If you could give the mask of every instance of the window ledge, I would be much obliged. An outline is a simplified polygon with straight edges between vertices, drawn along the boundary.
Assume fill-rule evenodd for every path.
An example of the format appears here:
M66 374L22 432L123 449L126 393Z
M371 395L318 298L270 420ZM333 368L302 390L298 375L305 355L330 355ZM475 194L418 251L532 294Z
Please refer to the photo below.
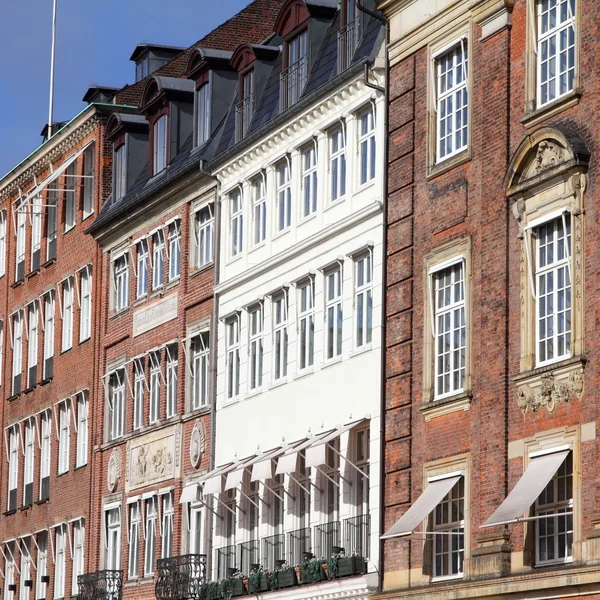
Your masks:
M72 346L70 347L60 351L60 356L62 356L67 353L71 351L72 350Z
M363 344L362 346L353 348L349 355L351 359L352 358L367 353L373 350L373 346L372 341L371 343Z
M49 377L42 380L39 384L40 386L44 386L52 382L53 381L53 377Z
M56 477L59 478L64 476L69 473L69 470L68 470L61 472L57 473Z
M425 420L428 422L437 417L460 411L469 411L472 400L472 392L468 391L442 399L430 401L419 408L420 410L425 417Z
M455 580L464 579L464 573L460 573L460 574L444 576L436 577L432 577L431 582L433 584L438 583L442 583Z
M28 280L38 275L40 271L40 270L39 266L38 268L31 271L26 275L26 277Z
M90 341L91 337L92 336L89 336L82 340L80 338L79 342L79 346L80 346Z
M48 503L49 503L50 499L48 498L45 499L36 501L35 500L35 505L42 505Z
M126 308L120 309L121 310L115 312L109 317L109 321L115 320L116 319L124 314L126 314L131 309L128 307L124 307Z
M427 176L426 178L428 181L441 175L471 160L472 158L471 144L466 149L448 158L427 167Z
M9 516L16 514L17 510L15 509L11 509L13 510L4 511L6 512L2 513L2 516L6 517Z
M315 373L314 364L302 370L299 370L295 376L295 380L304 378L308 376L312 375Z
M370 179L364 183L361 184L359 183L358 187L355 192L355 195L359 194L372 187L374 187L377 179L377 177L374 177L376 178Z
M41 266L41 268L47 268L52 265L56 263L56 258L52 258L50 259L49 259L44 263Z
M14 394L11 396L7 398L7 402L12 402L18 399L21 393L17 393L19 394Z
M301 217L301 218L298 223L298 226L300 226L310 222L316 218L318 214L318 209L308 215Z
M179 284L181 280L181 276L180 275L168 282L165 288L167 291L174 288Z
M555 116L561 112L579 104L580 100L582 94L580 90L575 90L542 107L529 112L519 121L526 128L530 128L545 120Z
M546 365L526 371L522 372L512 377L513 382L519 384L530 379L567 368L580 365L584 367L587 361L587 355L582 354Z
M18 509L20 510L18 511L22 512L31 509L33 505L33 503L29 503L31 504L24 505Z
M72 231L76 228L76 224L75 224L71 226L67 228L67 226L64 230L63 235L65 235Z
M192 409L187 412L183 417L183 421L191 420L210 413L210 404L196 409Z
M24 390L23 391L24 394L28 394L32 392L37 386L38 385L33 385Z
M343 196L334 200L328 200L326 204L323 209L323 213L328 212L326 211L332 210L336 207L342 204L346 201L346 195Z
M292 225L290 223L290 226L288 226L282 230L277 231L272 237L272 241L274 242L277 240L282 238L288 234L290 234L292 229Z
M15 289L20 286L23 285L24 281L25 280L21 279L14 282L10 287L13 289Z
M74 468L74 471L78 471L83 469L88 466L88 465L87 461L86 463L80 465L76 465Z
M197 276L204 272L208 271L214 267L214 262L212 261L200 267L193 268L195 269L189 274L189 278L192 278Z
M340 363L343 361L343 355L341 355L330 359L326 359L322 366L322 369L325 369L331 367Z

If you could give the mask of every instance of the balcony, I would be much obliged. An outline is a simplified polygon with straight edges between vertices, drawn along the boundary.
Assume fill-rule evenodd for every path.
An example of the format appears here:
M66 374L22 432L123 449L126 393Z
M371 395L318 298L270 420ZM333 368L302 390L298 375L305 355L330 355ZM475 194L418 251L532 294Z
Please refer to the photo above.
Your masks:
M339 521L334 521L314 526L313 530L314 554L317 558L327 558L332 555L334 546L341 547L341 525Z
M306 56L305 56L282 71L280 82L280 112L283 112L298 102L302 94L307 80L308 70L308 61Z
M236 142L240 141L245 137L253 115L254 109L254 95L250 94L236 105L235 112L236 110Z
M238 544L238 563L240 572L248 574L252 571L252 565L260 564L260 544L259 540L253 540L247 542Z
M283 534L276 535L263 538L262 542L263 550L261 559L261 563L266 570L274 570L279 562L285 560L285 539Z
M287 533L287 562L292 565L298 565L304 559L304 554L311 551L311 532L310 528L301 528Z
M344 520L344 526L343 545L347 553L351 555L361 556L368 559L370 554L370 515L366 514Z
M237 570L238 564L236 556L237 554L235 545L232 545L220 548L215 550L215 561L217 577L219 579L226 578L230 572L230 569Z
M157 600L200 600L202 587L206 580L206 555L191 554L157 560L158 577L155 587L155 592Z
M359 42L361 33L360 28L360 21L356 19L340 29L338 36L338 73L342 73L350 67Z
M79 592L78 596L79 600L121 600L122 596L122 571L118 570L106 570L79 575L78 580Z

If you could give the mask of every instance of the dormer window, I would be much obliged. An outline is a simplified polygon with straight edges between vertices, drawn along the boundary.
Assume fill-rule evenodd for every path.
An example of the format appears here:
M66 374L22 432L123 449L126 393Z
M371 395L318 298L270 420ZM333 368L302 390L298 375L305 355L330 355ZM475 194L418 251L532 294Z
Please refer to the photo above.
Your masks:
M338 72L342 72L349 68L357 48L362 32L362 26L361 19L356 7L355 0L342 0L341 11L341 26L338 36Z
M205 83L197 90L197 129L196 133L197 137L197 146L201 146L209 139L210 133L210 83Z
M244 138L246 134L253 115L254 109L255 81L255 73L253 68L241 75L240 86L239 101L236 107L236 136L238 141Z
M154 123L153 132L153 175L156 175L165 169L167 165L167 116L163 115Z
M293 37L287 42L284 57L285 68L282 72L281 79L281 106L282 110L286 110L298 102L300 98L307 80L308 72L308 30L305 30Z
M121 144L114 152L114 200L120 200L125 195L126 187L126 165L125 163L126 159L125 144Z
M142 59L136 64L136 82L140 81L146 78L149 74L149 56L147 56Z

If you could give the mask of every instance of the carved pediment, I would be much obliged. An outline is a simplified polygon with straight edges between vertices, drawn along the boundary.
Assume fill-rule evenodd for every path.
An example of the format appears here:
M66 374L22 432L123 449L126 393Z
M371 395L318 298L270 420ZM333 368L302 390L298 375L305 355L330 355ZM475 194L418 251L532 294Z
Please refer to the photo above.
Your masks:
M527 178L536 176L549 169L556 167L565 162L566 157L570 158L569 153L555 141L545 140L538 144L534 151L535 157L530 166L526 176Z

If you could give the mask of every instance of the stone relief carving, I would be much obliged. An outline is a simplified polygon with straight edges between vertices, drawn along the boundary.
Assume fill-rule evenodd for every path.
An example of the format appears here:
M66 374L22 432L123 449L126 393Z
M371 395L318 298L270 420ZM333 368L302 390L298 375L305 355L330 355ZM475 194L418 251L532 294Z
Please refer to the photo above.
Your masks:
M110 492L115 492L117 488L121 473L121 463L120 452L115 448L113 450L109 459L107 473L107 485Z
M205 451L205 434L202 422L198 419L195 424L191 434L190 445L190 460L191 464L195 469L199 466L202 456Z
M545 140L538 144L536 151L536 156L533 165L533 176L551 168L555 167L564 161L565 150L553 142Z
M535 389L528 384L521 385L518 389L518 406L525 415L528 409L535 413L542 407L546 407L548 411L552 413L555 409L557 405L563 402L570 402L575 396L580 397L583 391L584 383L584 378L583 371L580 370L571 372L566 380L558 380L552 373L548 373L541 376L541 385Z
M127 484L128 489L133 489L172 478L176 476L179 462L178 454L180 431L171 430L166 434L161 431L161 435L153 434L132 442L128 448L127 457L127 469L128 473Z

